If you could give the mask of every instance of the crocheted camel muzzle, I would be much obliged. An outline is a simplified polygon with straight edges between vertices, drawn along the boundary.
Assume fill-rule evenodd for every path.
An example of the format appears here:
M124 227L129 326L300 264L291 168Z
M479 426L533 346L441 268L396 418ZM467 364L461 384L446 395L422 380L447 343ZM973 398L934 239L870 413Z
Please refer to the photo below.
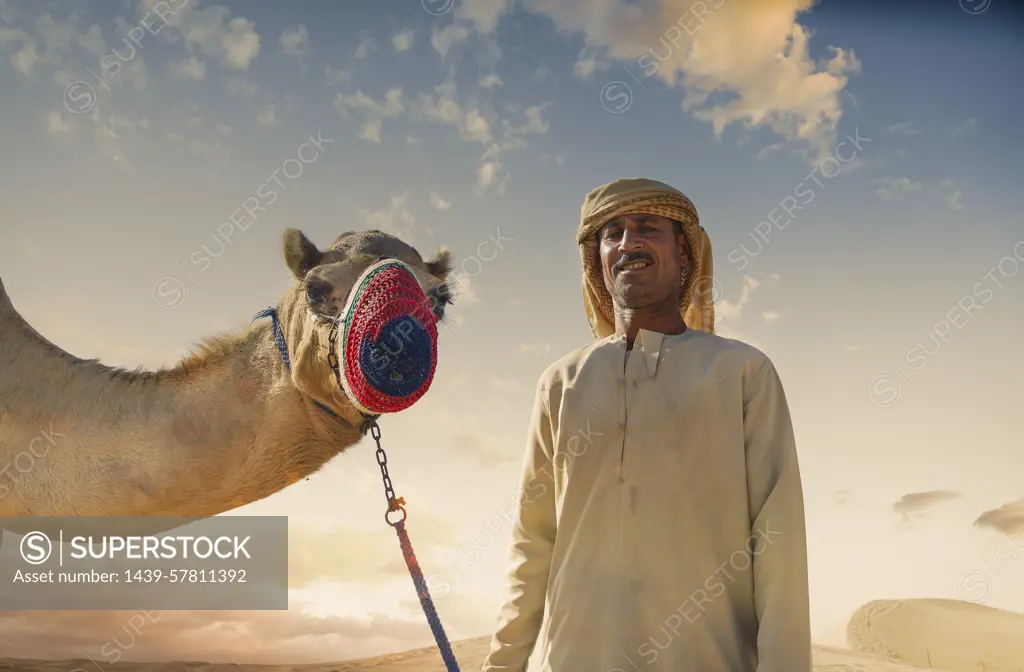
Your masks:
M362 273L354 286L342 314L342 328L338 336L338 348L341 354L341 382L345 392L359 410L369 415L398 412L409 407L421 398L429 388L435 372L437 359L437 320L430 303L414 274L406 264L394 258L376 262Z

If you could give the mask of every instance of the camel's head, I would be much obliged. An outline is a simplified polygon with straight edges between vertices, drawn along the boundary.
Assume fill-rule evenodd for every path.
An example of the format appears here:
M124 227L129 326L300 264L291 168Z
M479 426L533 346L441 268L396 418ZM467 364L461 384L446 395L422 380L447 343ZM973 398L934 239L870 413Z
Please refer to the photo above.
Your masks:
M425 261L416 249L397 238L379 231L348 232L338 236L328 249L320 250L299 229L287 229L284 235L284 254L287 265L298 282L289 305L283 328L293 357L292 377L296 385L315 398L332 400L332 409L346 411L349 420L358 420L359 411L370 414L378 412L353 386L371 384L374 396L406 395L406 391L429 383L432 376L434 359L428 356L430 371L424 368L424 356L432 345L436 353L436 322L443 319L445 308L453 301L448 279L452 269L450 253L442 248L432 260ZM370 291L367 278L388 259L402 263L389 267L393 283L402 284L425 300L414 319L392 321L387 340L377 323L375 330L372 323L381 319L378 313L394 309L394 302L385 307L380 303L392 301L386 297L372 296L362 314L351 307L353 299L358 306L360 293ZM361 317L380 345L370 351L361 335L346 338ZM345 364L345 343L349 344L347 352L359 358L361 374ZM328 361L332 345L341 370L341 387L336 373ZM364 376L362 381L354 381L353 376ZM345 318L356 314L357 320ZM359 342L364 349L359 355Z

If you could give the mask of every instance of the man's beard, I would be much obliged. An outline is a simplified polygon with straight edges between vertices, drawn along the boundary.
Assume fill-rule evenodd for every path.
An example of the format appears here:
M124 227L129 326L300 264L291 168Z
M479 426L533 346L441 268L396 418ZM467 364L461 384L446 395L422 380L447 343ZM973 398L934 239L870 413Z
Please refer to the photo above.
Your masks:
M658 306L672 302L676 293L672 288L660 287L652 283L635 283L629 284L617 281L612 284L611 293L614 304L623 308L634 310Z

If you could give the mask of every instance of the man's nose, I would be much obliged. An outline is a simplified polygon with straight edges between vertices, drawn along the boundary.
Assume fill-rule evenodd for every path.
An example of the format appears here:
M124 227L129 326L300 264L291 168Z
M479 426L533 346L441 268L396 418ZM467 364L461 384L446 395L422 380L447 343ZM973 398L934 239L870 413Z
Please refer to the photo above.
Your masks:
M620 246L623 251L634 251L640 248L642 244L642 237L637 233L631 229L625 229L622 234Z

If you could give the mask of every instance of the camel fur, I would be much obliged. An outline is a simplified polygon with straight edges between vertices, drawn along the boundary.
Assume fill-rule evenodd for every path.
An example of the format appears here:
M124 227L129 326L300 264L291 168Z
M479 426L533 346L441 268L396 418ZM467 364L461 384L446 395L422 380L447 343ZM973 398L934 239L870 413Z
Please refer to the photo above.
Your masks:
M452 298L447 282L452 269L450 253L442 247L434 259L426 262L412 246L379 231L347 232L322 251L296 228L284 233L284 258L296 281L276 305L292 363L288 371L274 343L270 319L257 320L241 331L206 338L194 353L168 369L131 371L71 355L39 334L16 310L0 281L0 470L0 516L212 516L264 498L313 473L361 439L362 416L345 397L327 363L328 322L311 320L315 314L337 318L359 273L380 258L394 257L410 265L440 319ZM339 415L334 418L315 405L315 399Z

